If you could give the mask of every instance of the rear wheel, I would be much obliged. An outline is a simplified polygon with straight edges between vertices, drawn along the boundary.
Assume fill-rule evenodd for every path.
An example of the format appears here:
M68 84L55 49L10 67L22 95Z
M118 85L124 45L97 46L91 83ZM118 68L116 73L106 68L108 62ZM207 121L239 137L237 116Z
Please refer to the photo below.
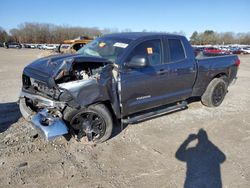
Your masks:
M220 105L222 103L227 92L227 88L228 84L226 83L225 79L221 78L214 78L209 84L204 94L202 95L201 100L203 104L204 105L210 107L216 107Z
M111 114L107 107L105 105L101 104L96 104L98 105L93 105L83 109L76 111L72 112L70 120L70 124L72 128L73 128L77 135L77 138L80 139L84 136L86 136L88 141L91 142L97 143L106 141L111 135L113 127L113 123Z

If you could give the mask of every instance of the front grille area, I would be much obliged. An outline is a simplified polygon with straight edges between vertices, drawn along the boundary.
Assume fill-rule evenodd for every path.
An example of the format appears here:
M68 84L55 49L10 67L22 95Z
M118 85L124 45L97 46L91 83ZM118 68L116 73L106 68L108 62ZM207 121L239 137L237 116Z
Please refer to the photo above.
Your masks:
M47 84L46 83L39 80L35 80L35 79L28 76L24 74L22 75L23 89L25 90L31 92L29 93L34 93L38 94L42 96L48 97L56 99L58 99L59 95L60 95L60 91L57 89L53 87L54 88L49 88Z
M33 85L36 90L43 93L48 95L49 96L53 97L55 94L55 92L53 88L49 88L45 83L35 80Z

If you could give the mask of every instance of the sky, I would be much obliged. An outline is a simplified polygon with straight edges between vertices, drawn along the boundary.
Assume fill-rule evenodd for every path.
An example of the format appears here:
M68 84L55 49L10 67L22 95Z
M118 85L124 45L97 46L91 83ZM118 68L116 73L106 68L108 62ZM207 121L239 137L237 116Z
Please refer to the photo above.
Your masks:
M17 28L21 23L28 22L51 23L51 24L72 26L93 27L97 27L101 29L108 28L123 30L128 28L134 31L140 31L144 30L151 31L182 32L189 37L195 31L202 32L207 29L219 32L250 32L250 0L208 0L210 1L195 0L133 0L60 0L0 0L0 27L9 30L13 28Z

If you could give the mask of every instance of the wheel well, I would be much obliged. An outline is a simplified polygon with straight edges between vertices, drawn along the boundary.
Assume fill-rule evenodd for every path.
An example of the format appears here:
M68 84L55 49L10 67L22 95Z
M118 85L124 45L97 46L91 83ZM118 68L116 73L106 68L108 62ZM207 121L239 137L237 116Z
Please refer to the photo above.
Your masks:
M112 115L112 118L115 119L117 118L114 111L110 101L106 100L108 101L103 101L92 104L90 105L100 104L104 104L109 110Z
M213 79L216 78L226 77L227 78L228 77L226 73L221 73L217 74L217 75L213 77Z
M218 74L217 74L209 80L206 87L201 91L200 90L200 95L198 96L202 96L206 90L206 89L211 81L216 78L223 78L223 79L227 84L228 82L228 75L225 73L220 73ZM196 96L195 94L194 96Z
M112 116L113 120L117 119L117 118L115 114L110 101L102 101L94 103L93 103L89 105L85 106L86 108L92 105L103 104L108 108ZM70 121L70 118L69 117L72 111L76 111L80 109L78 109L69 107L68 105L64 110L63 112L63 116L66 121Z

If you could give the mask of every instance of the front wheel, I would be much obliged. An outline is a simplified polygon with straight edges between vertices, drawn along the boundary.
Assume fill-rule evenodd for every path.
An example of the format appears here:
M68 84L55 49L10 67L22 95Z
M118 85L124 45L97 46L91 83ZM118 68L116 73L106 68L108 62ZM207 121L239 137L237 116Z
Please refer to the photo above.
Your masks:
M113 127L113 123L112 116L109 110L105 105L101 104L95 104L97 105L92 105L87 108L82 109L77 111L74 111L71 116L70 124L76 133L78 138L79 139L80 139L84 136L86 136L88 141L91 142L97 143L106 141L111 135L112 133Z
M204 94L202 95L201 100L203 104L204 105L210 107L216 107L220 105L222 103L227 92L227 87L228 85L224 79L220 78L214 78L209 84Z

